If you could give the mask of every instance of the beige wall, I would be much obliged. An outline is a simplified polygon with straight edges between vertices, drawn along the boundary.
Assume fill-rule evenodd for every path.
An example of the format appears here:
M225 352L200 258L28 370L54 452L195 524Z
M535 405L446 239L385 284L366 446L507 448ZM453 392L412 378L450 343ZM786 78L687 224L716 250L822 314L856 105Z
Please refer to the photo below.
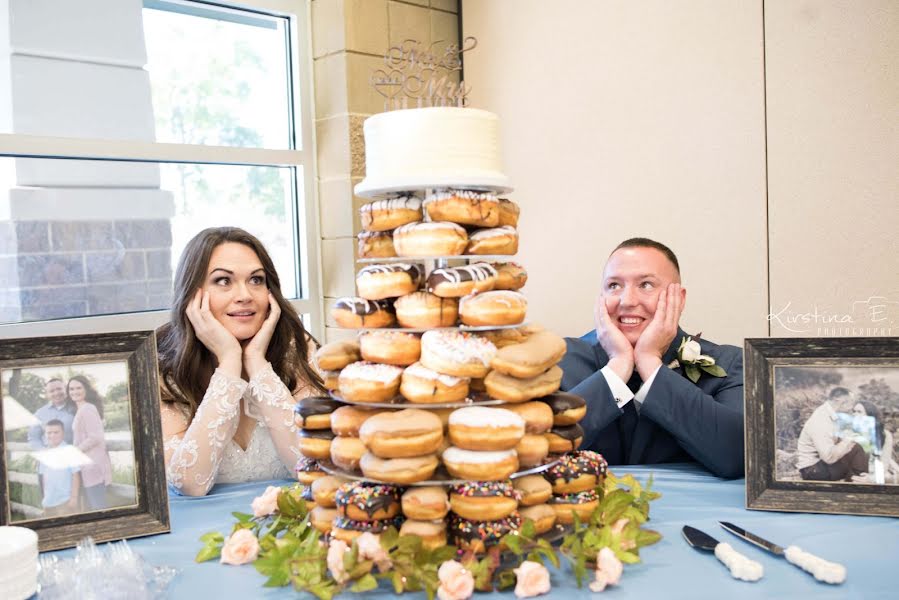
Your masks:
M529 270L530 317L566 335L578 335L592 327L592 305L603 260L618 241L641 234L668 243L680 257L689 300L682 323L686 329L729 344L769 333L769 269L772 307L791 299L795 308L826 301L841 307L861 292L899 295L897 180L897 3L768 2L765 11L768 44L766 55L762 3L739 0L608 2L518 0L463 1L463 35L475 35L481 44L466 60L466 80L473 88L472 105L501 115L506 170L517 190L512 196L522 207L520 260ZM768 126L770 190L766 191L765 58L768 71Z

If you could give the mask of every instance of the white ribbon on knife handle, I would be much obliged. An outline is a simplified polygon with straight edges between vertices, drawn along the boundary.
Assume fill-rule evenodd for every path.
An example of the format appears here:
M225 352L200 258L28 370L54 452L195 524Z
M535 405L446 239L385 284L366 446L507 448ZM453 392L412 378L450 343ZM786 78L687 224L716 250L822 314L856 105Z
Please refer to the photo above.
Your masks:
M750 582L757 581L763 577L764 573L763 566L759 563L734 550L728 543L718 543L714 551L716 558L729 568L732 576L737 579Z
M816 580L831 584L840 584L845 581L847 574L846 568L840 564L828 561L803 550L797 546L791 545L785 549L784 555L788 561L808 572L814 576Z

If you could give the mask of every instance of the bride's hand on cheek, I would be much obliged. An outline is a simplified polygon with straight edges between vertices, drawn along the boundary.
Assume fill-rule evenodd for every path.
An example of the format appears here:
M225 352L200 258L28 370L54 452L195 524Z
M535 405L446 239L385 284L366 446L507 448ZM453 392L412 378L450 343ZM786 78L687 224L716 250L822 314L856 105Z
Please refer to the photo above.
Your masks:
M268 293L270 312L259 330L245 347L243 353L244 366L248 376L252 378L266 363L266 353L281 314L281 308L275 300L271 293Z
M209 306L209 293L199 288L193 300L189 304L186 310L186 314L193 327L196 336L203 345L216 357L219 367L232 376L239 377L241 370L241 359L242 353L240 343L215 317L211 312Z

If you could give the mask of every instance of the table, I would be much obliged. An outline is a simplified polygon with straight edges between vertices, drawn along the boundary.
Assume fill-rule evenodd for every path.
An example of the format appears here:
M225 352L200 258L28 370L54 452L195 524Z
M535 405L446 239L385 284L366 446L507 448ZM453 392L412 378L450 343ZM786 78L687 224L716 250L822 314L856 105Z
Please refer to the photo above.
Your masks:
M723 481L694 464L613 467L615 474L633 473L643 483L653 474L655 489L664 495L652 504L650 526L664 535L660 542L641 551L643 563L626 566L621 585L596 596L585 586L578 590L567 563L552 572L552 597L583 598L598 597L621 598L769 598L887 598L899 598L898 584L889 578L899 565L899 518L746 511L745 507L744 480ZM171 497L172 533L129 541L132 547L154 565L173 565L183 570L170 587L171 597L195 600L205 598L284 598L301 596L291 588L263 589L264 578L250 565L235 567L212 561L198 565L193 559L201 546L197 538L213 529L228 534L232 522L231 511L250 512L250 502L269 485L279 485L287 482L257 482L216 486L209 496L199 498ZM837 587L819 583L792 565L732 536L717 525L718 520L732 521L781 545L795 544L819 556L846 565L849 574L846 583ZM698 528L764 565L765 575L759 583L744 583L731 578L726 568L709 553L702 553L688 546L679 531L685 523ZM364 596L383 598L394 596L390 589L383 587ZM488 594L476 594L474 598L516 598L511 592ZM405 595L409 598L425 598L422 593Z

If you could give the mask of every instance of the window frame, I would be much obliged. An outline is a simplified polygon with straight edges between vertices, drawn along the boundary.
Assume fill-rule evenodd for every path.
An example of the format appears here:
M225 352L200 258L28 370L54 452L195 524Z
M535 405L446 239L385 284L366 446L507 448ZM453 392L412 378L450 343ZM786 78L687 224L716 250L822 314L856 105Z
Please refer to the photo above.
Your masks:
M318 339L323 339L324 330L318 199L313 97L311 10L310 0L241 0L237 2L194 0L211 8L244 9L287 20L287 48L289 63L289 105L292 109L293 149L274 149L165 143L141 141L53 137L0 132L0 158L66 158L90 160L96 159L135 162L181 163L284 167L302 169L302 190L295 176L293 182L294 212L293 233L301 260L294 262L301 298L288 300L301 316L306 315L310 333ZM169 320L170 309L12 323L0 323L0 339L22 338L155 329Z

